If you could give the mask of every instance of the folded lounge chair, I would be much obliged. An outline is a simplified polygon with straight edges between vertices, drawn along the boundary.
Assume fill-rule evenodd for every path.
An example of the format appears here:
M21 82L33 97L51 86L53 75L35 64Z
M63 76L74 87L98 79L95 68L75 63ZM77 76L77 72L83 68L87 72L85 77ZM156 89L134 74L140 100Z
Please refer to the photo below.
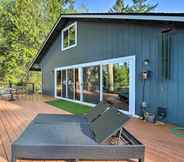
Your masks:
M99 117L94 121L84 124L83 122L73 121L67 122L55 123L53 122L36 122L40 120L37 116L33 121L19 138L12 146L12 162L16 162L16 159L37 160L118 160L135 159L139 159L140 162L144 162L144 146L134 137L121 126L128 120L128 117L117 110L109 108ZM117 144L113 144L107 141L111 138L116 139L122 143ZM44 121L46 120L48 116L45 116ZM44 117L42 115L42 121Z

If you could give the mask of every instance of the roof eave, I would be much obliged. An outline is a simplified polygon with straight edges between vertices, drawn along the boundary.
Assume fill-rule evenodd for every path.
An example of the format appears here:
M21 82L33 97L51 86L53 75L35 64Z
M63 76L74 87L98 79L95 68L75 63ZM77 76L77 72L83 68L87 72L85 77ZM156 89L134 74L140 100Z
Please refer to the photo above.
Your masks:
M62 18L75 18L84 19L85 18L90 19L112 19L129 20L134 20L151 21L167 21L180 22L184 22L184 16L163 16L159 15L161 16L149 15L118 15L120 14L116 15L98 15L100 14L95 15L89 14L91 15L82 15L71 14L67 15L62 15Z

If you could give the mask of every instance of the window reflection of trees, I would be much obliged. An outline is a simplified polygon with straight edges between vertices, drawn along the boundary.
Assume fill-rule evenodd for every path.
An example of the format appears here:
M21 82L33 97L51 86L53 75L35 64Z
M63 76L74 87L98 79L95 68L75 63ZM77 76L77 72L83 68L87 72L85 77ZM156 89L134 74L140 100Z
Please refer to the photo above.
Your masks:
M128 111L129 103L129 64L127 63L118 63L114 64L110 64L102 65L102 84L100 87L100 65L93 66L87 67L83 67L82 70L83 74L80 76L84 76L83 77L81 81L81 85L79 81L80 79L79 69L75 68L74 69L62 70L57 72L57 96L62 96L62 97L71 99L76 100L80 100L80 94L82 98L82 100L80 101L96 104L101 101L100 100L100 93L102 93L102 97L103 101L109 102L111 104L126 111ZM102 92L100 92L100 88L102 85ZM79 93L82 92L82 94Z
M100 99L100 66L94 66L90 67L87 67L83 68L83 87L84 101L87 102L94 103L98 103Z
M119 108L125 108L126 106L126 110L128 108L129 92L129 68L127 63L120 64L120 63L118 64L112 64L104 65L103 68L103 100L108 102Z

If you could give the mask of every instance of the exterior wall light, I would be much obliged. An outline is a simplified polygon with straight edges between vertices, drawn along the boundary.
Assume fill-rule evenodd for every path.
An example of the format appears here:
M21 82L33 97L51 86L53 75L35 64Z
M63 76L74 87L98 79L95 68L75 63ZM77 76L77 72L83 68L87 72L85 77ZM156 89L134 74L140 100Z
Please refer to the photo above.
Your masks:
M149 65L150 61L147 59L144 60L144 65Z

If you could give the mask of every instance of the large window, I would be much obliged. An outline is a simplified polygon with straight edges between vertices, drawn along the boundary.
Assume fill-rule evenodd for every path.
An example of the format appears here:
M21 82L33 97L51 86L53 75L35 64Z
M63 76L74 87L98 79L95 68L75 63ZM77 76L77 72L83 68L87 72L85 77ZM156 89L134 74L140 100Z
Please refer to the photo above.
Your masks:
M171 54L172 38L171 29L164 31L162 33L161 53L161 58L160 56L161 62L161 78L165 80L170 80L171 66Z
M62 35L62 50L65 50L73 47L77 45L77 23L74 23L70 25L64 29L63 28Z

